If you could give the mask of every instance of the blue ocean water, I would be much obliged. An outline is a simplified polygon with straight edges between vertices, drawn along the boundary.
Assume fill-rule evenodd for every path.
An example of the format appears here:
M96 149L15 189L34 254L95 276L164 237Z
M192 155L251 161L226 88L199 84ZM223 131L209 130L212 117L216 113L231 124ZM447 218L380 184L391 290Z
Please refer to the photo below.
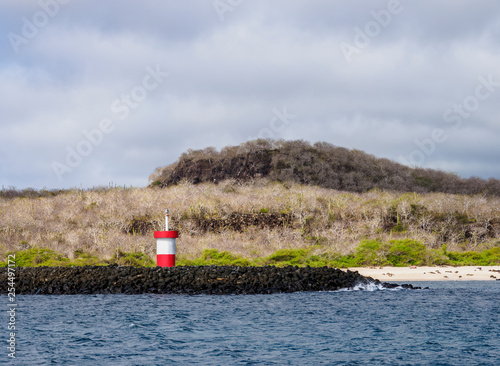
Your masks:
M8 357L7 346L3 347L0 362L16 365L165 365L173 364L228 365L500 365L500 281L472 282L429 282L412 284L431 287L427 290L367 290L259 295L196 296L182 295L105 295L17 296L16 329L16 359ZM3 338L8 339L7 313L2 310ZM0 302L9 307L7 296L0 296Z

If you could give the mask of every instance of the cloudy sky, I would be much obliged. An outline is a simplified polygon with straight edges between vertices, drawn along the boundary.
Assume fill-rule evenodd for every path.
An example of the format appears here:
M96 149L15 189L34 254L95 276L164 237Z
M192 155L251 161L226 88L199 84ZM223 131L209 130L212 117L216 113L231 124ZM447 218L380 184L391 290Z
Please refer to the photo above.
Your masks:
M2 186L49 188L89 187L107 184L145 186L154 168L172 163L187 149L235 145L259 137L324 141L415 166L443 169L463 176L500 177L500 1L454 1L211 0L78 1L62 0L21 1L7 0L0 3L0 177Z

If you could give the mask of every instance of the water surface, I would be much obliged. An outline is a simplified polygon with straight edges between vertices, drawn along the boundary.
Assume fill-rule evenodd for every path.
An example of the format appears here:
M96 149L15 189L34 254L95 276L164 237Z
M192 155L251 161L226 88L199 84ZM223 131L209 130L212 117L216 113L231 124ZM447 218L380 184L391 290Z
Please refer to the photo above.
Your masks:
M472 282L421 282L413 285L430 286L429 290L370 290L259 295L106 295L18 296L16 360L8 358L5 346L0 362L23 365L157 365L180 364L219 365L226 364L285 365L500 365L500 281ZM8 324L7 313L2 311L1 324ZM1 296L1 301L8 307L7 296ZM4 326L4 339L9 335Z

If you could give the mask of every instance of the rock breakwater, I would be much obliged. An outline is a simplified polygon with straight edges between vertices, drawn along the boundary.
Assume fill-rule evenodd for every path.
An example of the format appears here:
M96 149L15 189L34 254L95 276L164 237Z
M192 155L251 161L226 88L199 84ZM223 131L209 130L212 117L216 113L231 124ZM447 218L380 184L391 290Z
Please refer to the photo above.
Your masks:
M388 288L393 288L399 285L381 282L370 277L365 277L355 272L326 267L318 268L302 268L291 266L280 268L271 266L254 267L202 266L164 268L158 267L142 268L112 265L108 266L15 268L15 288L17 294L135 294L151 293L166 294L265 294L285 292L312 291L331 291L350 288L360 285L373 283ZM0 268L0 294L6 294L8 290L8 277L6 268ZM401 285L405 288L418 289L410 285Z

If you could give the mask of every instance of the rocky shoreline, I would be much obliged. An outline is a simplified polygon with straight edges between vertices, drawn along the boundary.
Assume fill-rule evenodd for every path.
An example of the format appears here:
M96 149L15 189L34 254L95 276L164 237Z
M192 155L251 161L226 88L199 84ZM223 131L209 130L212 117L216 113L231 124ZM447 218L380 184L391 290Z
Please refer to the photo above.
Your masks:
M15 286L16 294L64 295L83 294L141 294L145 293L172 294L261 294L306 291L333 291L371 283L388 288L393 288L399 285L381 282L370 277L366 277L355 272L326 267L318 268L307 267L303 268L291 266L280 268L271 266L254 267L203 266L163 268L159 267L143 268L112 265L108 266L64 267L15 267ZM0 294L7 294L9 286L8 282L7 267L0 268ZM405 289L421 289L410 285L401 285Z

